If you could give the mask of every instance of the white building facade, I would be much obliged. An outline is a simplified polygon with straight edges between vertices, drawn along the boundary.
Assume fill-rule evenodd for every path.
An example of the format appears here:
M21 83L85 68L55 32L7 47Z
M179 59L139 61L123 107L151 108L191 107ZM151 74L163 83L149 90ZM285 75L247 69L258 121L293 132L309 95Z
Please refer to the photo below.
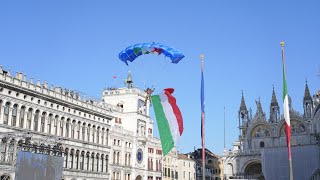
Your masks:
M153 121L149 116L149 102L145 107L144 102L146 94L145 92L133 87L132 81L128 81L128 87L121 89L108 89L103 92L102 102L83 98L78 92L52 86L45 82L34 82L32 78L28 80L21 72L12 77L10 70L6 71L0 68L0 179L15 179L15 171L16 155L22 144L28 143L37 147L42 147L37 151L47 150L49 155L57 155L56 152L63 152L59 155L64 157L62 180L92 180L96 179L129 180L138 180L161 179L162 159L161 143L159 139L153 137Z
M195 160L192 159L189 154L178 154L178 179L181 180L196 180L196 164Z

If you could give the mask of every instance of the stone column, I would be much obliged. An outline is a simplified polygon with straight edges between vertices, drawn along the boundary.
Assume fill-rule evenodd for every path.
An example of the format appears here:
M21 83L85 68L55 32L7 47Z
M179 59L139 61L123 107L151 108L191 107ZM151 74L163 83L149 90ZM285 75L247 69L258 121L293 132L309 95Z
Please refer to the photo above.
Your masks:
M71 138L71 126L73 125L70 120L70 122L67 121L67 123L69 123L68 129L68 133L67 137L70 138Z
M79 129L79 133L77 138L78 138L78 140L82 140L82 126L81 123L78 123L77 127L78 126ZM78 137L79 137L79 138Z
M11 103L9 107L8 121L8 125L11 126L12 124L12 116L13 108L13 104Z
M87 137L87 129L86 125L83 125L84 128L85 126L84 131L84 137L81 135L82 140L85 141L86 141Z
M92 143L96 143L97 141L97 137L96 139L97 135L97 128L95 127L96 128L92 128L92 130L93 138Z
M58 118L54 118L57 123L57 128L56 126L57 130L56 129L57 134L55 135L60 136L60 125L61 121L59 120L59 116Z
M101 141L101 145L105 145L105 130L101 130L101 134L102 138Z
M3 124L3 117L4 109L5 105L4 107L5 103L6 102L2 102L2 104L0 104L0 109L1 107L0 112L0 124Z
M65 137L66 131L66 129L65 122L61 120L62 125L62 129L63 131L61 136L64 137ZM60 127L59 126L59 128L60 128Z
M20 105L17 107L20 107L20 109L17 109L16 123L15 127L16 125L16 127L20 127L20 122L21 124L20 119L21 106Z
M49 119L51 126L50 127L50 131L47 131L49 132L47 133L52 132L50 133L54 135L55 134L54 127L55 121L53 115L52 114L51 119L49 115Z
M49 119L48 116L48 114L45 114L44 121L45 121L44 124L44 133L48 133L49 132L47 127Z
M31 115L30 119L31 117L30 124L30 129L28 130L33 130L34 123L34 119L35 113L34 114L35 110L33 113L33 109L31 112L31 113L30 117Z
M92 131L91 127L88 126L86 130L87 141L90 142L91 138L90 139L91 129ZM88 133L89 131L89 135L88 137Z
M40 111L39 114L38 123L38 127L37 131L40 132L41 132L41 122L42 116Z
M27 129L26 124L27 126L27 115L28 111L27 110L27 106L25 109L24 115L23 113L24 118L23 127L21 128Z

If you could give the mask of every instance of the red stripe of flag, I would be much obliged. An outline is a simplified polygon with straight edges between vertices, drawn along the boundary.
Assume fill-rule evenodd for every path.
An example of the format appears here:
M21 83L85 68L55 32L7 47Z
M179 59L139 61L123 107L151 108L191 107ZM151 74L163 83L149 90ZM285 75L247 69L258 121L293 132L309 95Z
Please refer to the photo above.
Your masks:
M184 129L183 124L183 120L181 112L176 103L176 98L171 95L174 91L174 89L172 88L166 88L168 89L164 89L166 96L167 94L169 104L171 105L175 116L176 117L179 128L180 137L182 134Z

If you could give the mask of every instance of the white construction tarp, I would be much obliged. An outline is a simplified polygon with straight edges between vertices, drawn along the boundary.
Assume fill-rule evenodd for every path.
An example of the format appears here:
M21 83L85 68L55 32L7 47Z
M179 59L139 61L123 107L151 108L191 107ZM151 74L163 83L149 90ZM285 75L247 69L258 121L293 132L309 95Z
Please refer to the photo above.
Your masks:
M320 166L319 146L315 145L305 145L303 146L297 146L291 147L292 154L293 174L293 179L298 180L308 180L319 167L320 169L319 164ZM289 180L289 167L288 154L287 147L282 147L280 148L264 148L261 152L262 169L264 176L266 180Z

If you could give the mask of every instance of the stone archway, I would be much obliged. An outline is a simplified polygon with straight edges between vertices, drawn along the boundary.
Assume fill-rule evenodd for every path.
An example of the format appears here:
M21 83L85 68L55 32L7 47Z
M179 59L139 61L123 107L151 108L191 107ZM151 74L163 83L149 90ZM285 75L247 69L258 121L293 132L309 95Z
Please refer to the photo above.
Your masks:
M135 180L142 180L142 179L141 175L138 175Z
M261 180L265 180L264 179L262 172L262 166L260 161L255 161L248 163L245 168L244 171L245 176L249 177L247 178L252 178Z

